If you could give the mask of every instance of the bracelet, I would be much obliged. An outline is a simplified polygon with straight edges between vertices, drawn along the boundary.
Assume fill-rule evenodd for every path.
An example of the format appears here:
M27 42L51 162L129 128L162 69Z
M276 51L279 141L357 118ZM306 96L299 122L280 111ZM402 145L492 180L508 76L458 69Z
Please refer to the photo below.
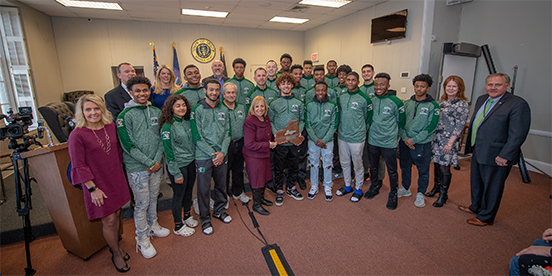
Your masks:
M452 145L447 143L446 145L450 147L452 147Z
M88 190L90 193L95 191L97 188L97 186L93 186L93 187L88 188Z

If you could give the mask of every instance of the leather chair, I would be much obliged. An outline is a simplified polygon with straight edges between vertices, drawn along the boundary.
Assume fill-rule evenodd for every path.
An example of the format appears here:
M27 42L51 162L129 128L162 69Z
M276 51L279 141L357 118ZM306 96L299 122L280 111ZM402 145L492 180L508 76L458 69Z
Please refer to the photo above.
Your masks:
M77 90L75 91L67 92L63 94L63 101L67 102L71 102L75 104L82 95L89 94L94 94L94 92L93 91L85 90Z
M70 120L74 118L75 105L71 102L58 102L54 103L50 103L45 106L39 108L39 112L40 112L50 128L50 129L60 143L66 142L73 127L69 124Z

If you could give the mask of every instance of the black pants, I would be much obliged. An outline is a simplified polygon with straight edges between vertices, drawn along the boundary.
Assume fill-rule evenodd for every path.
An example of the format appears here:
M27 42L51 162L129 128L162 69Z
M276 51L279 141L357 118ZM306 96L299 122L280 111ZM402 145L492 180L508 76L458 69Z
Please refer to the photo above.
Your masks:
M211 177L214 181L213 197L214 201L213 215L217 215L218 216L222 214L227 201L226 183L227 165L227 158L226 156L222 164L215 167L213 163L212 159L202 160L196 160L197 188L197 196L200 213L200 220L202 225L207 222L211 222L210 209L209 204L210 200L209 193L210 189Z
M227 174L226 183L227 193L235 196L239 196L244 190L244 175L243 171L244 167L244 159L242 151L244 143L244 139L242 137L241 139L232 141L229 146L227 155L228 159L228 170ZM230 173L232 176L232 190L229 189L230 185Z
M291 145L278 145L274 150L274 175L275 185L277 189L284 189L284 177L286 177L288 182L287 187L288 189L294 187L297 181L298 172L299 146ZM284 174L287 168L287 176Z
M341 164L339 158L339 151L338 140L338 136L337 132L335 132L333 142L334 140L333 157L332 163L333 165L333 169L332 169L334 174L343 172L342 171L342 169Z
M397 159L397 155L396 148L386 148L369 145L370 163L370 169L371 181L372 185L377 185L378 181L380 180L378 176L379 174L379 169L384 170L385 168L379 168L380 156L383 156L387 169L389 175L390 187L390 194L397 194L398 184Z
M305 137L304 141L299 145L299 159L298 166L299 170L298 174L298 178L303 180L307 179L307 163L309 150L308 149L308 135L306 129L304 129L301 135Z
M182 223L182 208L185 214L190 213L192 202L192 192L196 176L195 166L195 162L191 162L189 165L179 168L181 173L183 176L183 183L181 184L176 183L173 175L169 173L169 178L172 184L173 193L172 206L172 212L175 223Z

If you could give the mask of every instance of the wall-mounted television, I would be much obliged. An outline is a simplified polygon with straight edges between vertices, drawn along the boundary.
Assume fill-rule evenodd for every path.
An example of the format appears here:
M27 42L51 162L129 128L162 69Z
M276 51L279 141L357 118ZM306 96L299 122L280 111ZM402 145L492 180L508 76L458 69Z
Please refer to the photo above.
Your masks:
M406 37L407 15L407 9L392 14L372 19L371 43L375 43L380 42L391 40L401 39Z

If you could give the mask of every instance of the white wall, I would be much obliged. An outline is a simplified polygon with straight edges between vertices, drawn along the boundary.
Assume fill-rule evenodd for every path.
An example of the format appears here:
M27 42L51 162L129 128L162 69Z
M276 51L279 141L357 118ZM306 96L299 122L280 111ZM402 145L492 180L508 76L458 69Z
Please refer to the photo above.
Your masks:
M532 112L532 120L531 129L539 130L548 132L552 132L551 93L552 82L551 59L551 1L547 0L543 1L479 1L475 1L462 5L461 24L459 35L459 41L468 42L480 45L489 44L497 71L506 73L512 76L514 64L519 66L515 94L524 98L530 105ZM544 169L550 170L552 161L552 139L530 135L522 148L526 158L549 164ZM474 98L485 93L484 79L488 74L488 70L482 57L477 66L474 89Z
M159 64L167 64L172 67L173 54L172 49L172 42L176 43L180 66L181 70L188 64L192 63L198 66L203 77L212 75L211 64L201 64L193 59L190 50L192 42L198 38L206 38L212 41L217 49L216 59L219 59L218 48L222 46L226 57L227 69L229 76L234 76L231 67L232 60L237 57L242 57L248 62L246 77L253 81L250 71L254 65L264 65L268 59L279 60L280 55L285 52L291 54L295 61L303 61L303 32L213 26L171 23L93 19L89 21L85 19L57 17L53 17L52 21L58 50L64 89L66 91L81 89L93 90L97 94L102 95L113 87L113 83L110 68L126 61L136 66L144 66L145 75L153 81L153 60L150 40L155 42Z
M419 0L409 1L391 0L312 29L305 32L305 57L310 57L310 53L319 53L320 63L325 64L328 60L333 59L337 61L339 65L344 64L350 65L354 71L360 72L362 66L367 63L373 64L376 72L388 72L391 76L391 88L400 91L401 86L407 88L407 94L398 93L399 98L406 99L413 95L413 87L411 81L418 71L420 52L420 39L422 31L423 7L424 2ZM406 38L392 41L389 45L385 42L370 44L371 19L399 11L408 8L408 21ZM409 71L412 76L408 79L400 79L399 74L404 71Z

